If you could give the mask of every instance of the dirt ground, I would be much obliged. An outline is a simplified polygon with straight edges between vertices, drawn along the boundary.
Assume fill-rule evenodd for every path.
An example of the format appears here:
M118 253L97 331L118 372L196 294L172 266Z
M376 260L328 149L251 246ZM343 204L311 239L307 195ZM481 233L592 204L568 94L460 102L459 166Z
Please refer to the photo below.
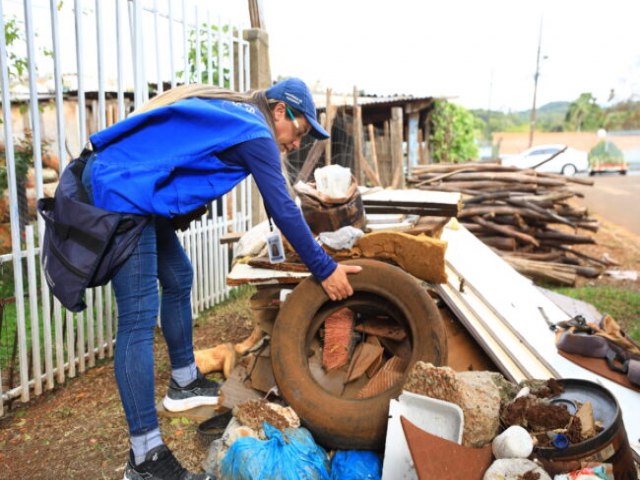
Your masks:
M122 478L129 447L124 415L121 409L114 378L112 361L104 361L101 365L32 401L26 407L16 402L0 421L0 478L15 479L85 479L92 478L115 479ZM194 342L197 349L210 347L226 341L237 342L247 337L252 328L248 291L235 300L198 319L194 334ZM640 239L623 228L600 219L603 225L595 237L599 244L580 247L583 252L598 258L606 254L620 263L620 269L640 271ZM196 423L183 417L171 418L161 417L160 422L165 441L187 468L199 471L201 462L206 458L206 448L199 443L196 431ZM156 339L156 398L160 399L165 393L169 375L169 365L163 340L159 334ZM580 283L625 285L629 289L640 291L640 281L616 280L607 275L597 279L582 279Z

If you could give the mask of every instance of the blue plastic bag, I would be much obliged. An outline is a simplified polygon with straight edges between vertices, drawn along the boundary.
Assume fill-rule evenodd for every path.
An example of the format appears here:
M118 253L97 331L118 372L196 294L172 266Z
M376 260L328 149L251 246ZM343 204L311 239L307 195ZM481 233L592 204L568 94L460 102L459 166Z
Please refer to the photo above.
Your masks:
M336 451L332 460L331 467L331 480L380 480L382 467L380 458L376 453L369 451L351 450L345 451Z
M267 440L261 440L250 437L244 437L237 440L232 444L221 463L221 480L330 480L329 473L329 463L326 451L316 444L310 432L304 428L287 428L284 433L264 421L263 427Z

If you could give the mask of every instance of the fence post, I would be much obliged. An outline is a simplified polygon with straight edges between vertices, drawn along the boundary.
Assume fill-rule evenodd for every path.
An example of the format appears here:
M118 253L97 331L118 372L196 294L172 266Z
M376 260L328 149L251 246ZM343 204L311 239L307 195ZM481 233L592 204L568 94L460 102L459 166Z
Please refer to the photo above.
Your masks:
M403 139L403 111L401 107L393 107L390 127L391 145L392 180L391 184L392 188L403 189L405 185L403 166L404 168Z

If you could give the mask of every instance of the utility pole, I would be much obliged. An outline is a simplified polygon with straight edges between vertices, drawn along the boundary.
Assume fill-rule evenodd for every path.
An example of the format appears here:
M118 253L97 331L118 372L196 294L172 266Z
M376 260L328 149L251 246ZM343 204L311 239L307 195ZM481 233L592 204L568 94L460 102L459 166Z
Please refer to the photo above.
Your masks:
M539 74L540 60L541 43L542 31L542 16L540 22L538 45L537 50L536 64L536 68L534 78L534 82L533 103L531 113L530 122L529 143L529 147L531 147L533 143L533 140L536 123L536 105L537 87Z

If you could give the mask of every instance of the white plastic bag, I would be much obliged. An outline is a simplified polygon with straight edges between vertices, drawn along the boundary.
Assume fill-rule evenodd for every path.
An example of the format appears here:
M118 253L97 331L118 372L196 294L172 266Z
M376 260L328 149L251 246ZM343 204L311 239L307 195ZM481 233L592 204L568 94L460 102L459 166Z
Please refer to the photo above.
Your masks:
M343 198L346 196L352 181L352 174L350 169L335 164L319 168L314 171L314 176L317 191L333 198Z

